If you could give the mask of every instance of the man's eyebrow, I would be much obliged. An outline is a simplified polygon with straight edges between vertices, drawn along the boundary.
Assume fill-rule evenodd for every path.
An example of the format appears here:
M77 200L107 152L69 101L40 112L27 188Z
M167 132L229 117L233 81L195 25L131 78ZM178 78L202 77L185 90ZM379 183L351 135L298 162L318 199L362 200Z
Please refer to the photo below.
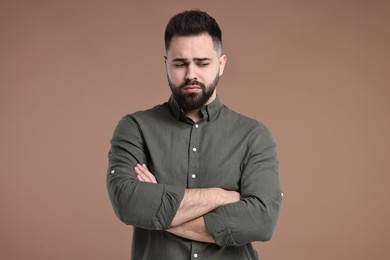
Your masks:
M171 61L176 62L185 62L189 60L185 58L184 58L176 58Z
M208 58L204 57L206 58L196 58L192 59L195 61L212 61L210 60L212 59Z
M193 60L198 62L207 61L211 61L211 59L209 58L203 57L205 58L194 58ZM186 58L176 58L171 61L175 62L186 62L189 60Z

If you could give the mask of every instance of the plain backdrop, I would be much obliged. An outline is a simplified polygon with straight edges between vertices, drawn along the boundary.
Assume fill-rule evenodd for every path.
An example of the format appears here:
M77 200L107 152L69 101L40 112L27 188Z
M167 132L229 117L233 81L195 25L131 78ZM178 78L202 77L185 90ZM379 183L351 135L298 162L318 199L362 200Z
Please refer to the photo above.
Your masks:
M389 159L390 149L390 0L351 0L201 1L91 1L40 1L0 0L0 260L42 260L129 259L132 228L122 223L115 217L106 193L105 178L110 138L119 119L126 114L165 102L171 94L165 78L163 35L168 18L181 11L198 7L216 18L223 31L224 52L229 57L226 69L218 88L221 101L234 110L263 122L270 128L277 142L281 165L280 172L285 196L281 217L272 240L266 243L253 243L265 260L390 259Z

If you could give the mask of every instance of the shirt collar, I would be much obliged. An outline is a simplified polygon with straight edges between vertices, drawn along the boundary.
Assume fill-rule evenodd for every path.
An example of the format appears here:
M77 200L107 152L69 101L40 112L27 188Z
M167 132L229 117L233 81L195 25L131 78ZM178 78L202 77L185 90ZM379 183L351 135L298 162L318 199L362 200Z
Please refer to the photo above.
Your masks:
M202 107L201 110L202 116L203 114L203 119L208 120L208 121L215 120L218 116L222 108L222 104L218 96L217 96L215 100L211 103ZM185 117L184 113L177 102L176 101L172 94L168 101L169 106L171 109L176 119L179 120L181 116Z

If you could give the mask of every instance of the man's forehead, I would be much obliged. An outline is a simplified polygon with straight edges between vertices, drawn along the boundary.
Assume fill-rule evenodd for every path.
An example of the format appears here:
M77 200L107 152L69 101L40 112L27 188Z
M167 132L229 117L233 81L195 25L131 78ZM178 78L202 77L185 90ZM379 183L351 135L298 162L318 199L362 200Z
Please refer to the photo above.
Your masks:
M213 42L212 38L209 34L205 33L203 34L198 35L182 36L174 36L171 40L170 45L170 49L175 48L186 47L197 46L197 47L201 46L204 48L213 48Z
M213 43L211 36L207 34L200 34L202 35L188 36L174 36L171 41L170 47L167 51L168 56L172 59L183 58L189 59L193 59L197 58L199 59L204 58L208 58L210 59L217 55Z

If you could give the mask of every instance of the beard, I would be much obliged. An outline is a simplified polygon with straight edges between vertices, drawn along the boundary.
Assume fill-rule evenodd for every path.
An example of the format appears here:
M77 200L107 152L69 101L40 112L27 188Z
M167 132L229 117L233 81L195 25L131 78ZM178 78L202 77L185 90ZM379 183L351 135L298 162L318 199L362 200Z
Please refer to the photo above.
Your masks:
M217 74L212 83L206 87L205 84L196 80L187 80L183 83L178 86L174 84L170 79L168 75L167 76L169 85L171 89L173 95L175 99L184 112L186 112L199 109L205 105L213 94L217 85L219 81L219 74ZM200 87L202 93L183 93L183 88L189 85L196 85Z

